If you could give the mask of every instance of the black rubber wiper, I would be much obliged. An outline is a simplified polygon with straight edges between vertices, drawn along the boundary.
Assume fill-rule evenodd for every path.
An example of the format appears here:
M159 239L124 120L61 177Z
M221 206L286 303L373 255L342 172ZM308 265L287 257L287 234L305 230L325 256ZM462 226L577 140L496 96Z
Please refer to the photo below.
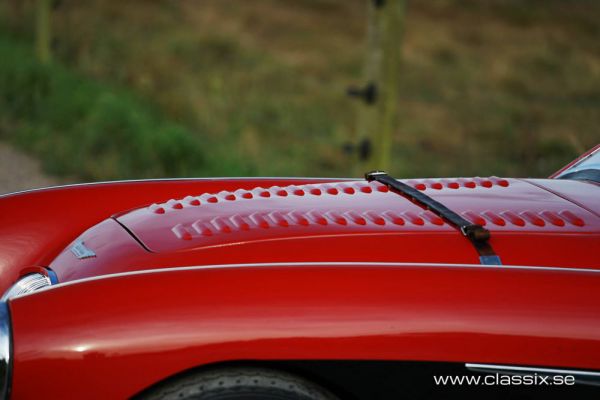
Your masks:
M364 175L367 181L376 181L385 185L392 191L405 197L423 208L431 211L459 230L472 244L475 248L479 255L480 263L487 265L502 265L500 258L494 251L489 242L491 235L490 231L480 225L472 223L434 199L422 192L410 186L399 181L382 171L372 171Z

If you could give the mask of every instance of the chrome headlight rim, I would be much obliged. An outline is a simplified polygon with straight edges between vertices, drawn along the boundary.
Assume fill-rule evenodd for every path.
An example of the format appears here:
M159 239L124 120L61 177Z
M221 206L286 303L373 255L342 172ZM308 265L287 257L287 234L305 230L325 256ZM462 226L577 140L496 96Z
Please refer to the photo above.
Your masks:
M12 343L10 317L9 308L6 302L2 301L0 304L0 399L7 399L9 395L12 370Z
M0 300L0 400L9 399L12 376L12 331L9 306L8 301L15 298L31 293L58 283L56 273L49 268L45 268L39 272L35 272L29 273L21 277L5 292Z
M58 280L53 270L46 269L42 272L32 272L22 276L8 289L5 292L0 299L0 302L6 302L12 299L31 293L58 283Z

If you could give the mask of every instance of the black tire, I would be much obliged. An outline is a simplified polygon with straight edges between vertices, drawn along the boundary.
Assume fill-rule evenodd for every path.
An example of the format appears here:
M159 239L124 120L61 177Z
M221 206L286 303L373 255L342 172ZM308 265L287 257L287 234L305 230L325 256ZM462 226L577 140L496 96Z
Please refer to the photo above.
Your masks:
M323 388L303 378L287 373L263 368L243 367L218 369L190 374L186 376L168 381L143 394L138 398L146 400L260 400L338 400L338 398Z

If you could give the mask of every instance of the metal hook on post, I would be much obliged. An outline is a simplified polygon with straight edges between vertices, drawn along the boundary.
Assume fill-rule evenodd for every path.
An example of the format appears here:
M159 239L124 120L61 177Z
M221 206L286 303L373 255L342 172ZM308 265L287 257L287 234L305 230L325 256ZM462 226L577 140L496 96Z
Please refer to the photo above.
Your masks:
M371 82L362 88L352 87L348 87L347 94L350 96L362 99L367 105L371 105L375 103L377 99L377 87L375 83Z

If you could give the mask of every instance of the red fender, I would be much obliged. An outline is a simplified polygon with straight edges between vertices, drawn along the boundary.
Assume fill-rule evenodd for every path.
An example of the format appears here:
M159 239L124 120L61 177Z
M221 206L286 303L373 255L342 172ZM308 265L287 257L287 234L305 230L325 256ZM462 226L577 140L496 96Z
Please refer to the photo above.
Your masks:
M600 369L600 275L598 271L571 270L551 268L389 264L385 265L329 265L194 267L115 275L62 284L10 301L14 342L13 399L33 398L43 392L47 398L126 398L169 376L196 366L231 360L288 360L310 359L409 360L492 363Z
M188 179L129 181L64 186L23 192L0 196L0 290L0 294L21 275L29 271L27 268L34 266L46 266L73 240L83 231L116 213L139 207L151 203L188 195L192 193L215 192L240 188L250 188L262 185L284 185L331 181L331 179L285 179L281 178L251 179L220 179Z

